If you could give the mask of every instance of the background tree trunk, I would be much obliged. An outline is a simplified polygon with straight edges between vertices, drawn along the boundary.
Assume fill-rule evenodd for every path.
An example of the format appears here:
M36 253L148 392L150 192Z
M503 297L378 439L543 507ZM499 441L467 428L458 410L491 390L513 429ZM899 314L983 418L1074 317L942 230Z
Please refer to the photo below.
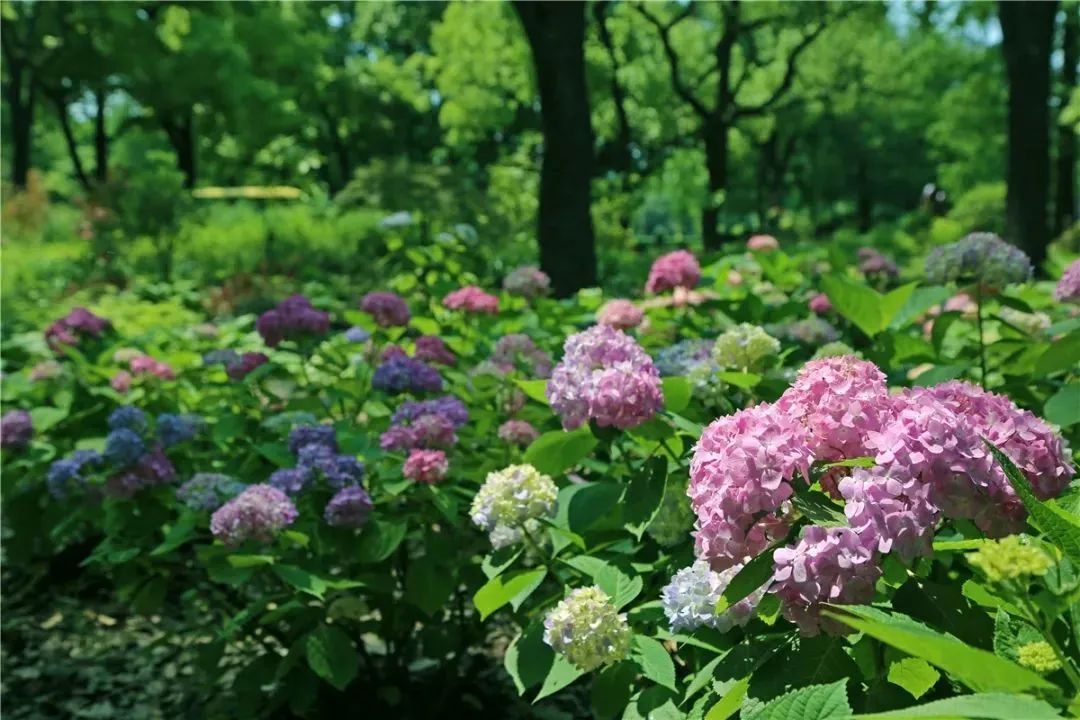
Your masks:
M109 140L107 131L105 114L108 94L104 88L95 89L96 110L94 139L95 157L95 179L97 183L102 184L107 180L108 172L108 146Z
M597 278L595 243L590 210L594 144L586 86L584 52L585 4L580 2L519 2L514 3L533 54L541 104L541 122L544 141L540 184L538 237L541 267L551 278L556 296L565 297L584 287L595 286Z
M36 86L30 69L23 67L17 62L13 63L10 56L6 56L5 60L8 64L9 78L5 88L10 116L12 159L12 181L15 187L22 189L26 187L28 175L31 165L33 120Z
M720 205L717 201L720 195L727 187L727 170L729 129L726 123L716 118L711 118L705 123L704 134L704 142L708 180L708 194L702 213L702 236L705 249L711 251L720 249L722 242L722 238L717 229L720 213Z
M1048 216L1050 153L1049 105L1050 91L1050 58L1054 21L1058 7L1057 2L1018 3L1003 1L999 3L999 15L1003 36L1002 46L1009 89L1007 125L1006 180L1007 184L1006 223L1008 238L1026 251L1038 272L1045 258L1050 235Z
M1076 154L1076 137L1074 129L1071 124L1058 123L1058 146L1056 176L1056 189L1054 233L1058 236L1067 229L1076 218L1076 191L1075 176ZM1076 6L1064 6L1064 23L1062 39L1063 59L1060 94L1060 107L1064 108L1070 101L1077 82L1078 44L1080 40L1080 12Z
M162 125L177 158L177 166L185 176L184 187L188 189L194 188L196 181L196 154L193 112L189 111L177 119L171 118L162 118Z

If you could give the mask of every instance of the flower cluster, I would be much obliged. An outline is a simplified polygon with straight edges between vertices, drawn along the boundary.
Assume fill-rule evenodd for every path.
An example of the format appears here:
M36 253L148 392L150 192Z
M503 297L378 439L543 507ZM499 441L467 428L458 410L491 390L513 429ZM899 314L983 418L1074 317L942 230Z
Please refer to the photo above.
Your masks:
M506 275L503 281L503 289L510 294L530 299L546 295L549 291L551 282L548 275L535 266L520 266Z
M50 466L46 476L46 485L51 495L58 499L62 499L85 486L86 479L83 475L84 468L101 465L103 461L101 454L92 450L76 450L67 457L53 462Z
M718 337L713 347L712 357L720 368L744 369L755 368L765 359L779 353L781 343L760 327L747 323L742 323L727 330Z
M321 477L326 487L335 490L361 485L366 468L356 457L339 453L334 428L328 425L302 425L293 428L290 432L288 443L290 451L297 457L297 466L293 468L283 468L272 473L267 482L271 486L290 495L294 495L306 489L315 477Z
M609 301L602 306L597 313L596 318L597 323L607 325L620 330L628 330L638 326L642 321L644 312L631 301L626 299L615 299Z
M1052 646L1045 641L1037 641L1024 644L1017 648L1017 660L1020 665L1031 669L1041 674L1046 674L1056 671L1062 667L1061 663Z
M701 270L698 261L689 251L679 250L658 257L651 266L645 289L647 293L659 293L677 288L692 289L700 282Z
M177 499L190 509L198 511L213 511L219 508L222 504L241 493L248 486L231 476L215 473L197 473L179 487L176 492Z
M750 237L747 241L746 246L748 250L755 252L772 252L779 249L779 243L777 239L771 235L759 234Z
M530 532L527 523L543 517L551 517L555 513L558 490L550 476L544 475L530 465L524 464L511 466L488 474L484 483L473 499L470 514L473 523L489 533L492 543L496 548L521 542L523 529Z
M597 586L574 589L548 613L544 620L544 641L580 669L587 672L624 659L629 653L631 632L624 614L619 614L611 598Z
M150 356L141 353L130 359L129 364L133 376L149 375L164 380L173 380L176 376L174 369L169 365Z
M367 342L371 337L371 333L363 327L358 326L354 326L347 329L343 335L346 340L351 343L359 344Z
M167 448L192 439L198 434L204 424L202 418L193 414L180 414L164 413L157 416L156 423L158 437L163 446Z
M1006 242L993 233L972 233L954 243L934 248L925 260L925 272L928 281L935 284L944 284L950 282L974 282L991 289L999 289L1013 283L1026 282L1033 272L1030 260L1022 250Z
M84 338L100 338L110 326L109 322L83 307L77 307L72 310L63 318L54 322L46 329L45 338L47 345L54 350L58 350L63 346L75 346Z
M650 358L630 336L604 325L598 325L569 337L564 344L564 357L554 371L546 389L546 394L551 406L560 417L564 428L569 430L578 427L588 420L594 420L600 427L610 426L625 429L637 426L651 418L664 405L659 376Z
M427 484L436 484L445 478L449 469L449 464L445 453L441 450L418 449L412 449L404 464L402 472L403 476L416 482Z
M444 307L451 310L462 310L472 313L485 313L494 315L498 313L499 301L498 297L485 292L479 287L470 285L451 292L444 297L443 302Z
M895 552L905 561L910 563L914 558L930 554L934 528L941 515L939 508L930 501L931 486L901 472L891 473L881 468L868 469L856 468L851 475L840 480L837 488L845 503L844 511L849 525L865 545L882 553Z
M530 444L539 437L539 432L528 421L517 419L506 420L498 429L497 432L498 437L505 442L511 445L526 446Z
M654 360L656 368L662 376L682 376L687 374L694 368L712 361L712 350L715 342L707 339L692 339L681 341L658 351Z
M845 343L837 341L824 344L817 349L810 360L817 360L825 358L847 355L854 357L858 357L858 353Z
M840 336L839 331L828 322L815 315L806 318L768 327L765 330L779 338L814 346L836 341Z
M273 309L261 314L256 323L256 330L268 346L275 347L285 340L297 340L325 335L329 329L329 314L315 309L307 297L297 294L282 301Z
M1029 335L1038 335L1050 327L1051 323L1049 316L1044 313L1027 313L1012 307L1005 306L998 309L998 317L1004 322Z
M464 425L468 420L468 410L460 400L450 395L420 402L408 401L399 406L391 418L391 426L380 437L380 445L384 450L403 451L420 448L429 449L451 447L457 443L456 430Z
M130 498L142 489L172 483L176 478L176 470L160 447L156 447L141 455L137 460L122 467L120 471L108 477L105 482L104 493L108 496L120 498ZM105 458L108 462L109 445L107 440ZM113 433L127 433L131 431L120 430Z
M417 393L428 392L436 392L442 389L443 381L437 370L418 359L402 355L393 356L383 362L374 372L371 381L373 388L393 394L405 392Z
M13 410L0 417L0 447L5 449L18 450L22 449L28 445L33 436L33 425L30 413L24 410Z
M1080 258L1072 262L1064 271L1053 292L1053 299L1064 302L1075 302L1080 301Z
M736 565L719 572L713 571L708 562L699 559L691 566L678 571L661 593L661 602L672 632L692 631L704 626L726 632L736 626L743 626L753 617L754 611L767 590L767 583L763 585L748 596L720 613L715 612L717 604L730 582L743 566Z
M786 535L785 505L793 493L792 483L797 474L807 478L812 457L807 429L775 405L761 404L718 419L705 429L696 447L691 461L689 495L698 520L695 534L697 557L708 560L715 569L726 569L759 554L775 539Z
M379 327L407 326L411 317L408 306L403 298L393 292L377 291L368 293L361 299L360 309L372 316Z
M437 336L424 335L419 337L415 340L414 358L427 362L451 366L456 363L456 357L441 338Z
M873 247L862 247L857 250L858 270L868 277L894 278L898 276L899 270L895 262Z
M544 379L551 375L553 364L550 354L539 347L529 336L522 333L515 333L502 336L496 342L489 360L485 365L495 374L506 375L516 370L530 378Z
M1054 564L1050 556L1037 546L1028 542L1019 536L1013 535L998 541L987 541L978 551L966 554L968 562L978 569L993 583L999 583L1045 575Z
M36 364L30 369L29 376L30 382L36 382L53 379L59 376L62 372L62 366L55 360L44 360Z
M275 488L265 484L256 484L249 487L215 511L211 517L210 529L214 536L229 546L237 546L249 539L264 543L270 542L277 533L294 522L297 516L296 507L286 494Z
M369 494L364 488L358 485L352 485L340 489L327 504L324 511L324 518L327 523L334 527L357 529L362 527L367 521L373 509L373 504Z
M792 547L779 548L774 553L774 584L770 590L781 598L784 617L798 626L804 635L817 635L822 629L832 634L846 631L842 624L824 617L820 613L822 604L865 604L873 599L875 584L881 572L872 545L868 546L851 528L810 526L805 529L798 543Z
M227 375L234 380L241 380L257 368L268 362L269 358L264 353L258 352L246 352L241 355L233 362L227 363L225 367Z
M810 311L816 314L825 314L831 311L833 307L831 302L826 294L818 292L813 294L808 301L808 307Z

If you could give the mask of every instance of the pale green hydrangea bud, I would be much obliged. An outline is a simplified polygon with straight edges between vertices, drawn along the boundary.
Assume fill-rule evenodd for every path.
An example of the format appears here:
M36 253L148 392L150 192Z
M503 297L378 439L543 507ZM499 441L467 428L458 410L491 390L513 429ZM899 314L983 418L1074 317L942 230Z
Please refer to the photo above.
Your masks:
M626 658L629 652L631 633L624 614L619 614L610 597L598 587L592 586L574 590L548 613L544 622L544 639L546 643L583 671L591 671L603 665L611 664Z
M723 398L724 385L717 377L718 367L712 360L697 364L686 373L686 377L691 389L691 395L707 407L714 407L719 406Z
M1022 645L1018 649L1018 660L1021 665L1042 674L1047 674L1061 668L1060 661L1049 644L1043 640Z
M1013 535L1000 540L985 543L980 550L967 555L968 561L984 573L989 581L996 583L1022 578L1043 576L1051 567L1054 560L1037 546L1025 543L1020 537Z
M729 329L718 337L713 348L713 357L720 369L744 369L756 367L762 360L779 352L780 342L769 335L760 327L745 322Z
M668 483L656 516L647 528L648 534L662 546L669 547L688 541L695 517L687 492L688 482L673 481Z
M558 490L550 476L544 475L530 464L514 465L488 474L485 482L474 498L470 512L471 518L475 524L488 532L494 546L500 547L521 542L523 526L531 532L538 527L537 519L554 515Z
M838 341L827 343L819 347L811 359L815 360L828 357L833 357L849 355L860 357L862 356L845 343Z

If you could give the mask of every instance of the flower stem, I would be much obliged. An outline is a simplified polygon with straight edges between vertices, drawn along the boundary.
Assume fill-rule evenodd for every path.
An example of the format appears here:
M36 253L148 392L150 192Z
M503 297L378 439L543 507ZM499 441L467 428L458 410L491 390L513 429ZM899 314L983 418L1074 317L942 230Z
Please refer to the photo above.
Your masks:
M986 382L987 372L984 335L983 322L983 305L982 288L981 283L976 283L975 287L977 311L977 328L979 345L980 375L980 385L986 390Z

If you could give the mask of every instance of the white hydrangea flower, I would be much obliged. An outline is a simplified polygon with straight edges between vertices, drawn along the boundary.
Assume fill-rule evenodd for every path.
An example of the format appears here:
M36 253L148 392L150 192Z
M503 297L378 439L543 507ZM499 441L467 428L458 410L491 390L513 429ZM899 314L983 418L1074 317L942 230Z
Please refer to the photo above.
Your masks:
M470 512L471 520L479 527L489 532L489 537L496 548L502 547L520 542L522 538L521 526L525 525L531 529L538 527L537 518L554 516L558 490L550 476L544 475L529 464L515 465L488 474L485 482L474 498Z
M629 653L631 631L627 623L625 614L619 614L610 597L598 587L592 586L574 590L546 615L545 622L544 641L556 651L561 653L572 663L586 672L624 659Z
M779 352L780 342L769 335L760 327L747 323L742 323L729 329L718 337L713 348L713 358L721 369L744 369L754 367L764 359Z
M736 626L743 626L752 618L755 608L764 595L768 584L763 585L748 596L720 614L716 614L716 605L725 589L742 567L740 563L721 572L713 571L706 560L698 560L691 566L678 571L661 593L661 601L672 631L695 630L703 626L711 627L725 633Z

